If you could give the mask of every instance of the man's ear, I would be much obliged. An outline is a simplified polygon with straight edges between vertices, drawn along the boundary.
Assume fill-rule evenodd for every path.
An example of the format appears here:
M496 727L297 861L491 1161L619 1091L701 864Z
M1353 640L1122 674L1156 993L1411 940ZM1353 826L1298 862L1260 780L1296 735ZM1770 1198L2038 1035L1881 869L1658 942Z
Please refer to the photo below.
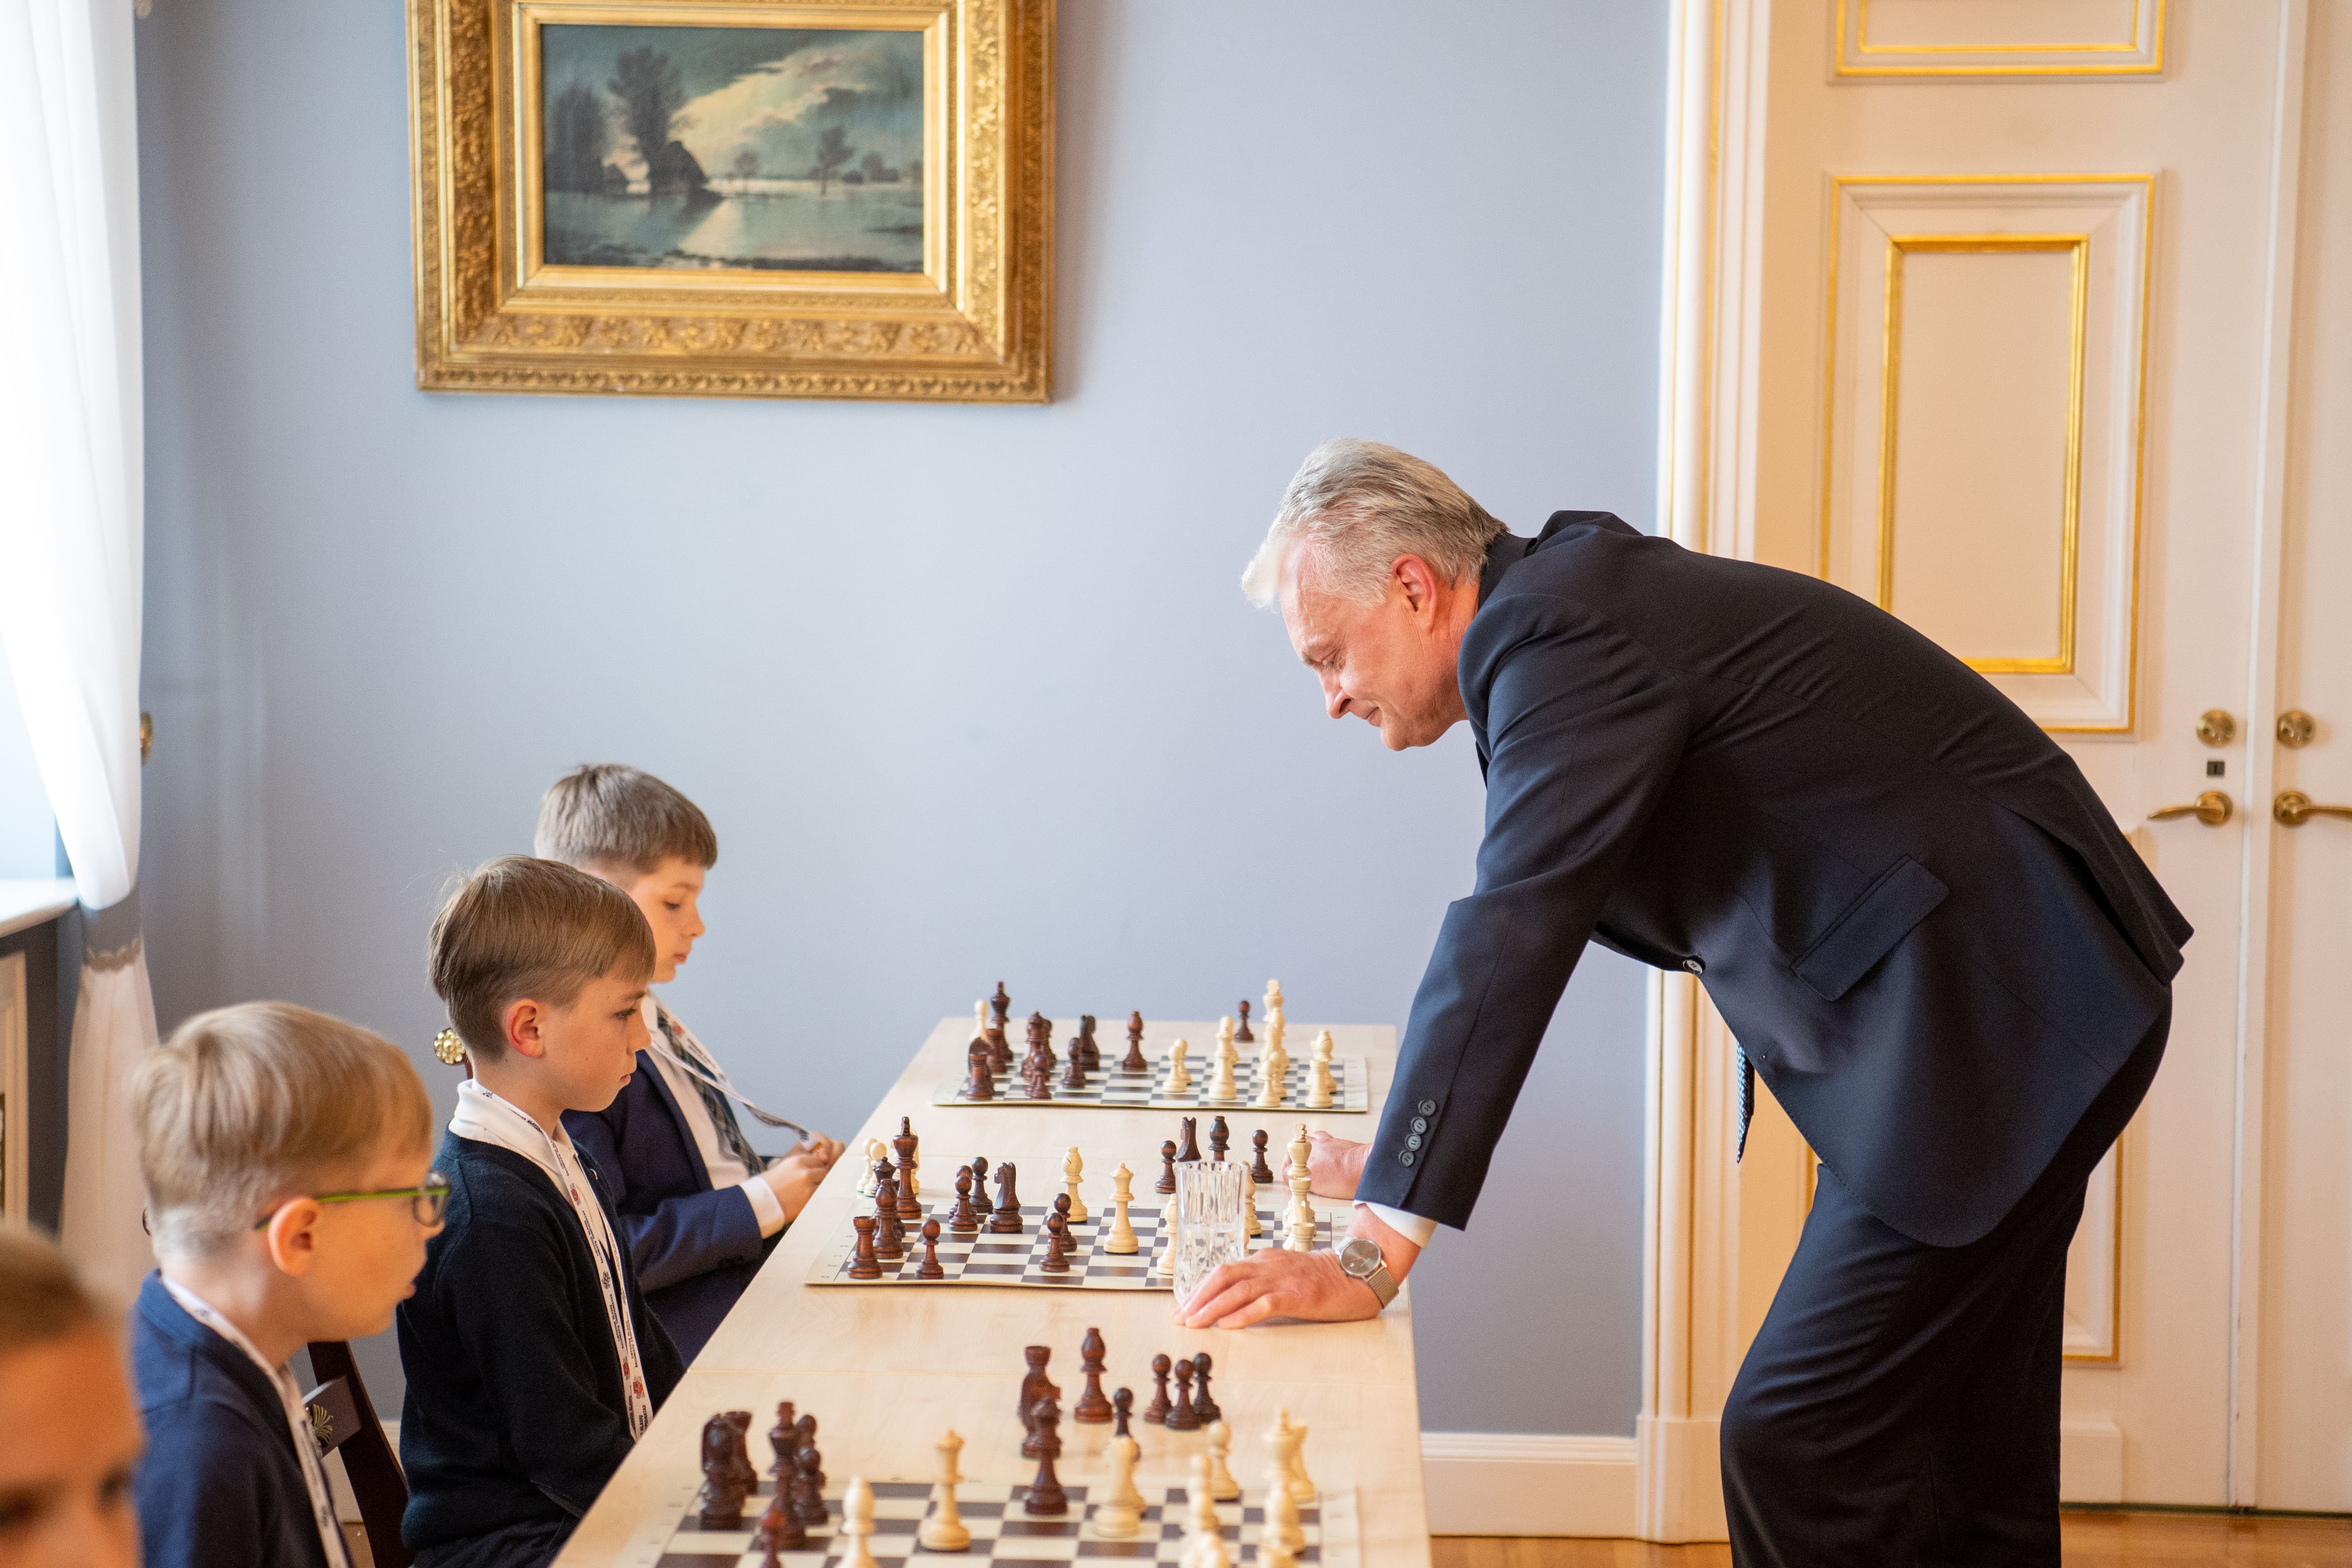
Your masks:
M271 1264L282 1273L297 1278L308 1275L316 1262L317 1226L323 1209L314 1198L303 1196L288 1201L273 1216L264 1235Z
M1417 616L1430 615L1436 605L1439 576L1420 556L1408 554L1399 557L1391 566L1392 578L1403 591L1409 609Z
M537 1058L544 1055L546 1047L544 1029L547 1010L534 1000L524 998L509 1005L502 1016L502 1030L509 1050L528 1058Z

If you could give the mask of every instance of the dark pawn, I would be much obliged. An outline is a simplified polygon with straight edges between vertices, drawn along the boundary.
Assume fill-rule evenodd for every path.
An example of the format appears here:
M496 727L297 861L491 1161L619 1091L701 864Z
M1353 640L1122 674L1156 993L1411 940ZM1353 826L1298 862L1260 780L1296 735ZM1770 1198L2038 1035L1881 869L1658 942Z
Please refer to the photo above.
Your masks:
M1050 1066L1037 1062L1024 1073L1024 1097L1033 1100L1052 1100L1053 1095Z
M937 1243L941 1230L939 1222L935 1217L924 1220L920 1234L923 1245L923 1258L915 1277L920 1279L941 1279L945 1278L945 1271L937 1256Z
M1069 1195L1066 1192L1055 1194L1052 1206L1052 1213L1061 1218L1066 1226L1069 1222L1071 1205Z
M1033 1012L1027 1026L1027 1042L1033 1051L1044 1063L1048 1072L1058 1064L1059 1059L1051 1044L1052 1025L1041 1013Z
M1203 1351L1192 1358L1194 1379L1193 1409L1203 1425L1222 1419L1222 1410L1211 1395L1210 1380L1213 1364L1211 1355Z
M1112 1394L1111 1399L1115 1420L1114 1437L1127 1437L1130 1436L1129 1425L1134 1397L1131 1389L1122 1386Z
M759 1521L757 1541L765 1552L763 1566L776 1564L782 1552L805 1550L809 1542L805 1528L797 1517L790 1497L788 1479L780 1479L771 1503Z
M1102 1381L1107 1354L1107 1345L1098 1328L1089 1327L1081 1343L1080 1352L1084 1382L1081 1394L1073 1410L1073 1417L1080 1423L1099 1424L1109 1422L1113 1417L1113 1406L1104 1394Z
M895 1166L886 1158L877 1163L876 1170L876 1255L882 1259L897 1259L904 1257L903 1234L898 1214Z
M777 1479L776 1491L782 1495L791 1467L793 1451L796 1442L794 1406L792 1401L782 1401L777 1406L777 1423L768 1434L775 1463L770 1474Z
M993 1076L993 1052L986 1037L974 1037L968 1049L968 1081L961 1092L964 1098L974 1100L989 1100L994 1098Z
M1058 1390L1045 1372L1050 1356L1050 1347L1033 1345L1024 1348L1027 1369L1024 1375L1017 1398L1018 1413L1024 1428L1024 1438L1020 1450L1022 1458L1036 1458L1034 1427L1030 1419L1037 1404L1050 1395L1058 1395Z
M1024 1511L1033 1516L1057 1516L1068 1512L1068 1500L1055 1472L1055 1462L1062 1449L1057 1431L1061 1415L1056 1401L1051 1395L1040 1400L1032 1412L1030 1423L1036 1445L1039 1468L1036 1476L1027 1489Z
M1061 1213L1047 1215L1045 1225L1047 1249L1039 1266L1042 1272L1052 1274L1066 1273L1069 1269L1068 1254L1068 1228L1066 1220Z
M972 1205L973 1171L969 1167L959 1167L955 1178L956 1199L948 1226L950 1231L958 1234L973 1234L979 1230L979 1218Z
M1213 1160L1221 1162L1225 1159L1230 1142L1230 1131L1224 1117L1221 1113L1213 1120L1210 1132L1211 1156Z
M1186 1359L1175 1361L1172 1371L1178 1387L1175 1404L1165 1418L1165 1425L1171 1430L1191 1431L1199 1429L1202 1424L1201 1418L1192 1403L1191 1389L1194 1370L1192 1361Z
M1009 1021L1010 998L1001 979L991 1003L992 1017L994 1024L1001 1028Z
M1128 1050L1120 1064L1121 1070L1127 1072L1149 1072L1151 1066L1142 1053L1142 1040L1144 1026L1139 1011L1133 1011L1128 1026Z
M1269 1135L1262 1128L1252 1135L1254 1159L1251 1171L1251 1180L1261 1186L1271 1186L1276 1178L1265 1159Z
M1155 1382L1155 1393L1143 1413L1143 1420L1148 1424L1164 1424L1172 1408L1167 1393L1171 1368L1171 1358L1163 1352L1154 1356L1150 1364Z
M796 1456L807 1458L820 1499L825 1480L820 1454L816 1446L818 1424L813 1414L803 1413L795 1424L800 1436Z
M1239 1021L1234 1038L1237 1043L1253 1043L1255 1038L1250 1026L1251 1003L1244 998L1238 1003Z
M1181 1140L1176 1157L1177 1163L1198 1163L1202 1158L1197 1137L1198 1121L1196 1117L1180 1118Z
M823 1497L824 1478L818 1452L814 1446L804 1444L796 1453L793 1477L791 1486L790 1507L795 1520L804 1526L818 1527L827 1523L828 1514Z
M1066 1089L1082 1089L1087 1087L1087 1060L1075 1042L1069 1054L1061 1081L1061 1087Z
M975 1156L970 1166L973 1174L973 1192L982 1195L983 1207L987 1202L984 1196L989 1176L990 1164L985 1156Z
M1021 1208L1015 1187L1016 1173L1014 1164L1008 1162L995 1167L999 1198L987 1229L992 1234L1020 1234L1023 1228Z
M1073 1056L1082 1057L1087 1072L1100 1071L1101 1063L1099 1045L1096 1037L1097 1020L1093 1015L1081 1015L1079 1034L1072 1047Z
M740 1528L743 1502L756 1486L757 1479L743 1450L745 1435L751 1421L750 1412L721 1412L707 1420L702 1437L702 1468L705 1479L700 1500L699 1522L704 1530L730 1531Z
M1172 1194L1176 1189L1174 1167L1177 1157L1177 1146L1173 1141L1163 1141L1161 1151L1163 1169L1155 1184L1155 1192L1163 1194Z
M872 1215L854 1215L853 1223L856 1235L848 1276L856 1279L879 1279L883 1273L876 1251L874 1232L876 1222Z

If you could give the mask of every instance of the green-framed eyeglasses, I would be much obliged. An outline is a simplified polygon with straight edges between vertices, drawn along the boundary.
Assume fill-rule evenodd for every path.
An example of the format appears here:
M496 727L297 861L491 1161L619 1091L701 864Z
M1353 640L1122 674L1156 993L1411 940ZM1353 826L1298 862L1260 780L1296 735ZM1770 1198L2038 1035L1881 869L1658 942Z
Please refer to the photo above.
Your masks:
M451 1190L450 1181L444 1173L432 1172L419 1186L311 1195L313 1201L323 1205L378 1199L406 1198L418 1225L439 1226L446 1215ZM275 1214L256 1223L254 1230L267 1229Z

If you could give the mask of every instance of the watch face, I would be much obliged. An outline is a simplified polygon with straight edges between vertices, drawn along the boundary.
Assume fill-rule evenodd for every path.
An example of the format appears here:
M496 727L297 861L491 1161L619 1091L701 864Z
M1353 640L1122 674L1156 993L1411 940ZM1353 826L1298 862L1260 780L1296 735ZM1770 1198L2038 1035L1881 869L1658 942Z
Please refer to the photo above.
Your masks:
M1354 1277L1367 1277L1381 1265L1381 1256L1376 1244L1365 1238L1359 1237L1350 1240L1341 1251L1341 1260L1344 1270Z

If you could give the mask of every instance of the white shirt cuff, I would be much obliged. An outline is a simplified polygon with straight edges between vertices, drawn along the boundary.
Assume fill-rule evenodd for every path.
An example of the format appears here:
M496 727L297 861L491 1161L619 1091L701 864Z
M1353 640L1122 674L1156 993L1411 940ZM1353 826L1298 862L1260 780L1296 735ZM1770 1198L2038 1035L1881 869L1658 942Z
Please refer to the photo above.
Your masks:
M751 1205L763 1238L776 1235L785 1227L787 1220L780 1200L761 1176L753 1175L738 1184L739 1190L742 1191Z
M1426 1247L1438 1226L1434 1220L1377 1204L1360 1203L1357 1205L1366 1209L1382 1222L1418 1247Z

